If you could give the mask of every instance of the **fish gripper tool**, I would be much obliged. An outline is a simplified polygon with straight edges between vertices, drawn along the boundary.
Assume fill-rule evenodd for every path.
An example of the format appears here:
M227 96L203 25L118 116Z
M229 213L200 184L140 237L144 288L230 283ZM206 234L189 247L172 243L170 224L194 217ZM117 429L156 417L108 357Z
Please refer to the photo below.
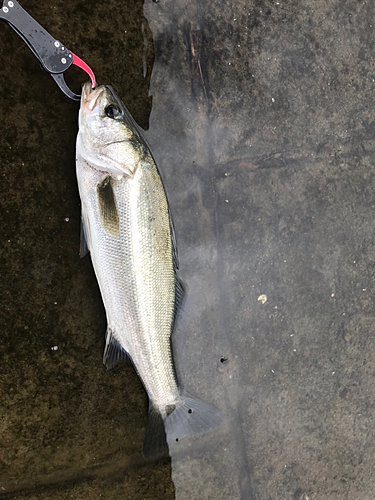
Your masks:
M64 77L64 73L72 64L77 66L84 70L89 76L91 80L93 89L95 86L95 77L93 72L89 66L81 59L66 48L64 44L54 38L29 14L21 6L16 0L0 0L0 19L9 25L22 39L27 45L41 64L42 68L50 74L64 94L70 98L77 101L80 100L80 95L70 90L65 81Z

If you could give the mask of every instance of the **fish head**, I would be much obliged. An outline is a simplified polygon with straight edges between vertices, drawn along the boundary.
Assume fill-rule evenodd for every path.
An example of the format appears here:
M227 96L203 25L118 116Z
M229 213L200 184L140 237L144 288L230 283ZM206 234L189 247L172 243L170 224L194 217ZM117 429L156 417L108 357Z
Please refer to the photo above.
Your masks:
M133 175L139 160L139 152L136 147L138 134L135 129L129 121L129 114L121 100L114 90L109 86L102 85L92 90L91 82L86 82L82 88L81 103L79 114L79 130L77 138L77 155L82 157L94 167L114 175Z

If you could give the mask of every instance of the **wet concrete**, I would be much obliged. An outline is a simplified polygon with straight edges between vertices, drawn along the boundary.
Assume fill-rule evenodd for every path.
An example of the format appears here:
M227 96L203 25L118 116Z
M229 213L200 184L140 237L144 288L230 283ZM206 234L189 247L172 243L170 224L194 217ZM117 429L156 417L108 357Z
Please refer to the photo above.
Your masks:
M149 138L166 175L181 253L181 273L190 287L184 318L175 338L182 377L190 390L215 402L227 415L229 424L204 444L190 443L184 453L172 450L172 466L177 498L234 498L270 500L371 499L375 495L373 427L374 409L374 202L374 63L373 2L324 1L174 2L147 3L146 14L154 35L155 62L151 88L153 99Z
M174 216L179 246L181 278L188 284L188 298L174 339L178 372L189 391L219 406L229 420L219 431L172 449L173 487L170 462L145 463L140 454L148 401L131 366L119 366L108 373L101 364L105 316L89 258L78 259L80 214L74 167L77 105L63 97L49 76L43 73L27 48L6 26L0 25L2 46L0 76L1 152L1 300L0 431L0 498L139 498L297 500L371 500L375 494L373 445L375 349L373 208L374 204L374 4L369 1L226 1L146 0L143 18L142 2L110 2L95 5L77 1L66 10L66 2L54 0L44 5L26 0L22 3L46 28L93 67L100 83L112 83L142 127L151 126L147 135L163 175ZM71 81L80 81L81 73L71 71ZM150 81L154 44L155 60Z

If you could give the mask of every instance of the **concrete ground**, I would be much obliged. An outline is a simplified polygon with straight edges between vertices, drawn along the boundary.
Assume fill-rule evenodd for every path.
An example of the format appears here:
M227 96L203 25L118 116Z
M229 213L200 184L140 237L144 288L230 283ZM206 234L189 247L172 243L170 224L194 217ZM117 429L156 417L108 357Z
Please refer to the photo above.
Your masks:
M375 314L374 173L375 6L372 1L332 0L238 1L160 0L143 2L115 1L93 5L86 0L72 2L67 12L65 1L53 0L44 5L26 0L21 4L46 28L93 67L100 83L110 83L120 94L138 122L148 130L147 136L162 172L174 217L180 256L180 276L188 286L188 296L174 339L178 373L186 389L220 407L228 421L216 431L171 448L172 460L149 464L140 456L148 401L131 366L119 366L107 373L101 362L105 316L89 258L78 259L80 211L74 168L77 105L64 97L12 31L1 24L2 62L0 67L1 163L1 319L2 331L0 375L0 499L125 499L372 500L375 496L375 456L374 433ZM80 82L83 74L71 71L70 82Z

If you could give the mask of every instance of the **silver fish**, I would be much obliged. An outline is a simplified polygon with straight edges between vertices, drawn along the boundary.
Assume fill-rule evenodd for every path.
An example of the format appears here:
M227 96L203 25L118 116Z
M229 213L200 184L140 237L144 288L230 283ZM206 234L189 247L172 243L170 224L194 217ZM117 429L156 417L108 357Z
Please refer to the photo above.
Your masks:
M165 452L169 443L189 434L205 431L221 423L221 415L217 408L191 396L179 387L174 369L170 339L176 316L185 294L176 274L178 262L174 230L166 194L154 159L136 124L115 91L109 86L101 86L93 90L89 82L83 86L79 116L79 129L76 148L76 169L82 208L83 234L81 241L81 255L89 250L105 307L108 323L103 361L109 369L119 361L130 358L149 396L149 413L143 450L145 456L157 456Z

